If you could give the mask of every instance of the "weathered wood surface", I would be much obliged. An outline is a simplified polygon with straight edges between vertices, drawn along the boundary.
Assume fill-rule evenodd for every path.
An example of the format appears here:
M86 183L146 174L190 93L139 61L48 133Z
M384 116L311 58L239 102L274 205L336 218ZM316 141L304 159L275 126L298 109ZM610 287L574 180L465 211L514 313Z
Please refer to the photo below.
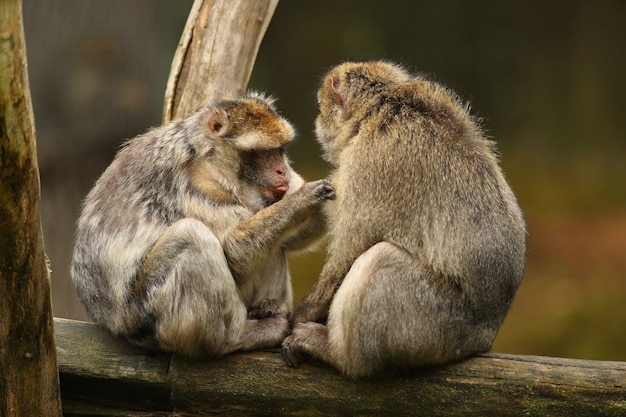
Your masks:
M216 99L239 97L245 91L261 41L279 0L195 0L192 7L173 60L166 89L163 120L167 122L175 118L184 118Z
M232 416L299 416L303 415L398 416L626 416L626 363L563 359L490 353L442 367L360 381L347 379L323 364L311 361L296 369L287 368L277 351L232 354L220 359L195 361L168 354L149 355L121 340L115 339L93 324L55 318L55 327L64 411L64 415L130 415L195 416L217 414Z
M40 185L36 153L34 120L28 80L21 0L1 0L0 5L0 416L59 416L61 412L59 387L52 322L49 273L46 263L39 211L40 201Z

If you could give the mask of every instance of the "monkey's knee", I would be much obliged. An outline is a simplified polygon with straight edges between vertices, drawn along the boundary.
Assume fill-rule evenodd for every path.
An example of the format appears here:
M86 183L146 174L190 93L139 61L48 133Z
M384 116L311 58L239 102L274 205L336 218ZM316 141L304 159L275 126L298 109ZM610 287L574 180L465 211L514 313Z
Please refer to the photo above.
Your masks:
M346 275L331 304L331 311L335 311L336 315L342 311L356 308L356 305L363 296L369 292L369 283L371 279L386 274L386 270L402 268L402 264L409 261L408 254L403 251L393 244L386 242L380 242L373 246L367 250L357 258Z
M356 259L333 298L329 311L328 322L328 341L331 354L340 370L344 373L351 376L363 376L372 373L378 366L378 359L369 355L376 353L375 346L378 342L376 332L381 330L369 322L365 316L364 303L372 285L371 280L379 279L381 265L389 258L390 252L395 250L395 246L385 242L381 242L371 247ZM386 298L386 294L378 294L377 297Z
M467 308L460 299L441 283L442 278L434 275L405 251L388 243L382 243L365 252L355 263L337 292L329 313L329 342L344 372L353 376L370 374L388 367L404 368L439 364L463 358L484 348L483 344L477 345L476 325L471 323L467 316Z
M222 276L230 274L220 242L205 224L195 219L186 218L178 221L167 228L151 249L143 263L136 287L145 287L151 284L150 279L159 280L174 272L193 277L202 273L209 276Z
M223 355L232 351L233 340L241 331L246 320L246 309L242 302L236 296L235 292L217 290L209 283L207 288L203 290L199 289L180 288L183 292L196 291L195 295L172 294L165 302L164 309L156 314L156 322L155 337L162 349L169 351L175 351L189 357L206 357Z
M175 252L186 250L194 250L204 252L212 252L221 251L221 244L215 235L205 224L198 220L190 218L184 218L172 224L157 242L154 248L158 248L162 244L164 249Z
M220 355L224 353L231 334L241 326L246 316L246 309L240 297L220 244L216 236L201 222L191 219L183 219L173 224L156 244L145 263L143 271L149 281L145 286L150 310L155 322L155 337L163 350L176 351L191 357Z

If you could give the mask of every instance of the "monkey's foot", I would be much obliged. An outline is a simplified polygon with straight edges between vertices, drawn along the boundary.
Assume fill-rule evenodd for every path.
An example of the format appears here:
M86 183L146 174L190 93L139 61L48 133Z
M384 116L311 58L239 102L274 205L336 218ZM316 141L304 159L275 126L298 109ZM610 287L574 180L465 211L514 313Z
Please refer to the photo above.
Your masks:
M285 339L282 344L282 354L285 361L290 367L296 367L301 363L309 356L328 362L330 360L328 340L328 329L326 325L314 322L297 323L292 330L292 334Z
M304 353L299 351L297 347L297 342L293 334L283 340L282 347L282 356L287 365L291 367L298 367L300 363L304 362L305 358Z

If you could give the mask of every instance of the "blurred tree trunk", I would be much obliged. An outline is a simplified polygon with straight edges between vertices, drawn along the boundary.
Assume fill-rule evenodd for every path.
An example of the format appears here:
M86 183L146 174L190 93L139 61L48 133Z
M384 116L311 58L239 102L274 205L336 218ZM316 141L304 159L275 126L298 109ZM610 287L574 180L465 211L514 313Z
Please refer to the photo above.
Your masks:
M175 118L184 118L217 99L239 97L245 91L261 41L279 0L195 0L173 60L166 91L163 120L167 122Z
M36 154L34 121L28 81L21 6L21 0L1 0L0 5L0 416L60 416L61 412L55 344L53 330L50 294L50 277L45 257L39 210L40 188Z

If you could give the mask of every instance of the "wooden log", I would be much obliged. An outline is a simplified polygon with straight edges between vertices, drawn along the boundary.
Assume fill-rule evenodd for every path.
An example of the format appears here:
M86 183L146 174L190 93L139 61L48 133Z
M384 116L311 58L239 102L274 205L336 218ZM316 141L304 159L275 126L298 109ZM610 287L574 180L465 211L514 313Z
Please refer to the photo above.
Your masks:
M126 409L148 411L171 411L170 386L168 379L168 369L170 362L170 354L151 355L119 339L113 337L106 331L91 323L55 318L55 333L57 344L57 359L59 367L64 415L125 415Z
M55 318L55 323L64 415L94 415L105 416L128 415L196 416L216 414L235 416L357 415L370 416L626 416L626 363L566 359L489 353L444 366L407 372L399 375L388 374L374 379L354 380L343 377L335 369L311 360L294 370L283 363L278 350L234 354L211 360L191 360L168 354L150 355L113 337L93 324Z

